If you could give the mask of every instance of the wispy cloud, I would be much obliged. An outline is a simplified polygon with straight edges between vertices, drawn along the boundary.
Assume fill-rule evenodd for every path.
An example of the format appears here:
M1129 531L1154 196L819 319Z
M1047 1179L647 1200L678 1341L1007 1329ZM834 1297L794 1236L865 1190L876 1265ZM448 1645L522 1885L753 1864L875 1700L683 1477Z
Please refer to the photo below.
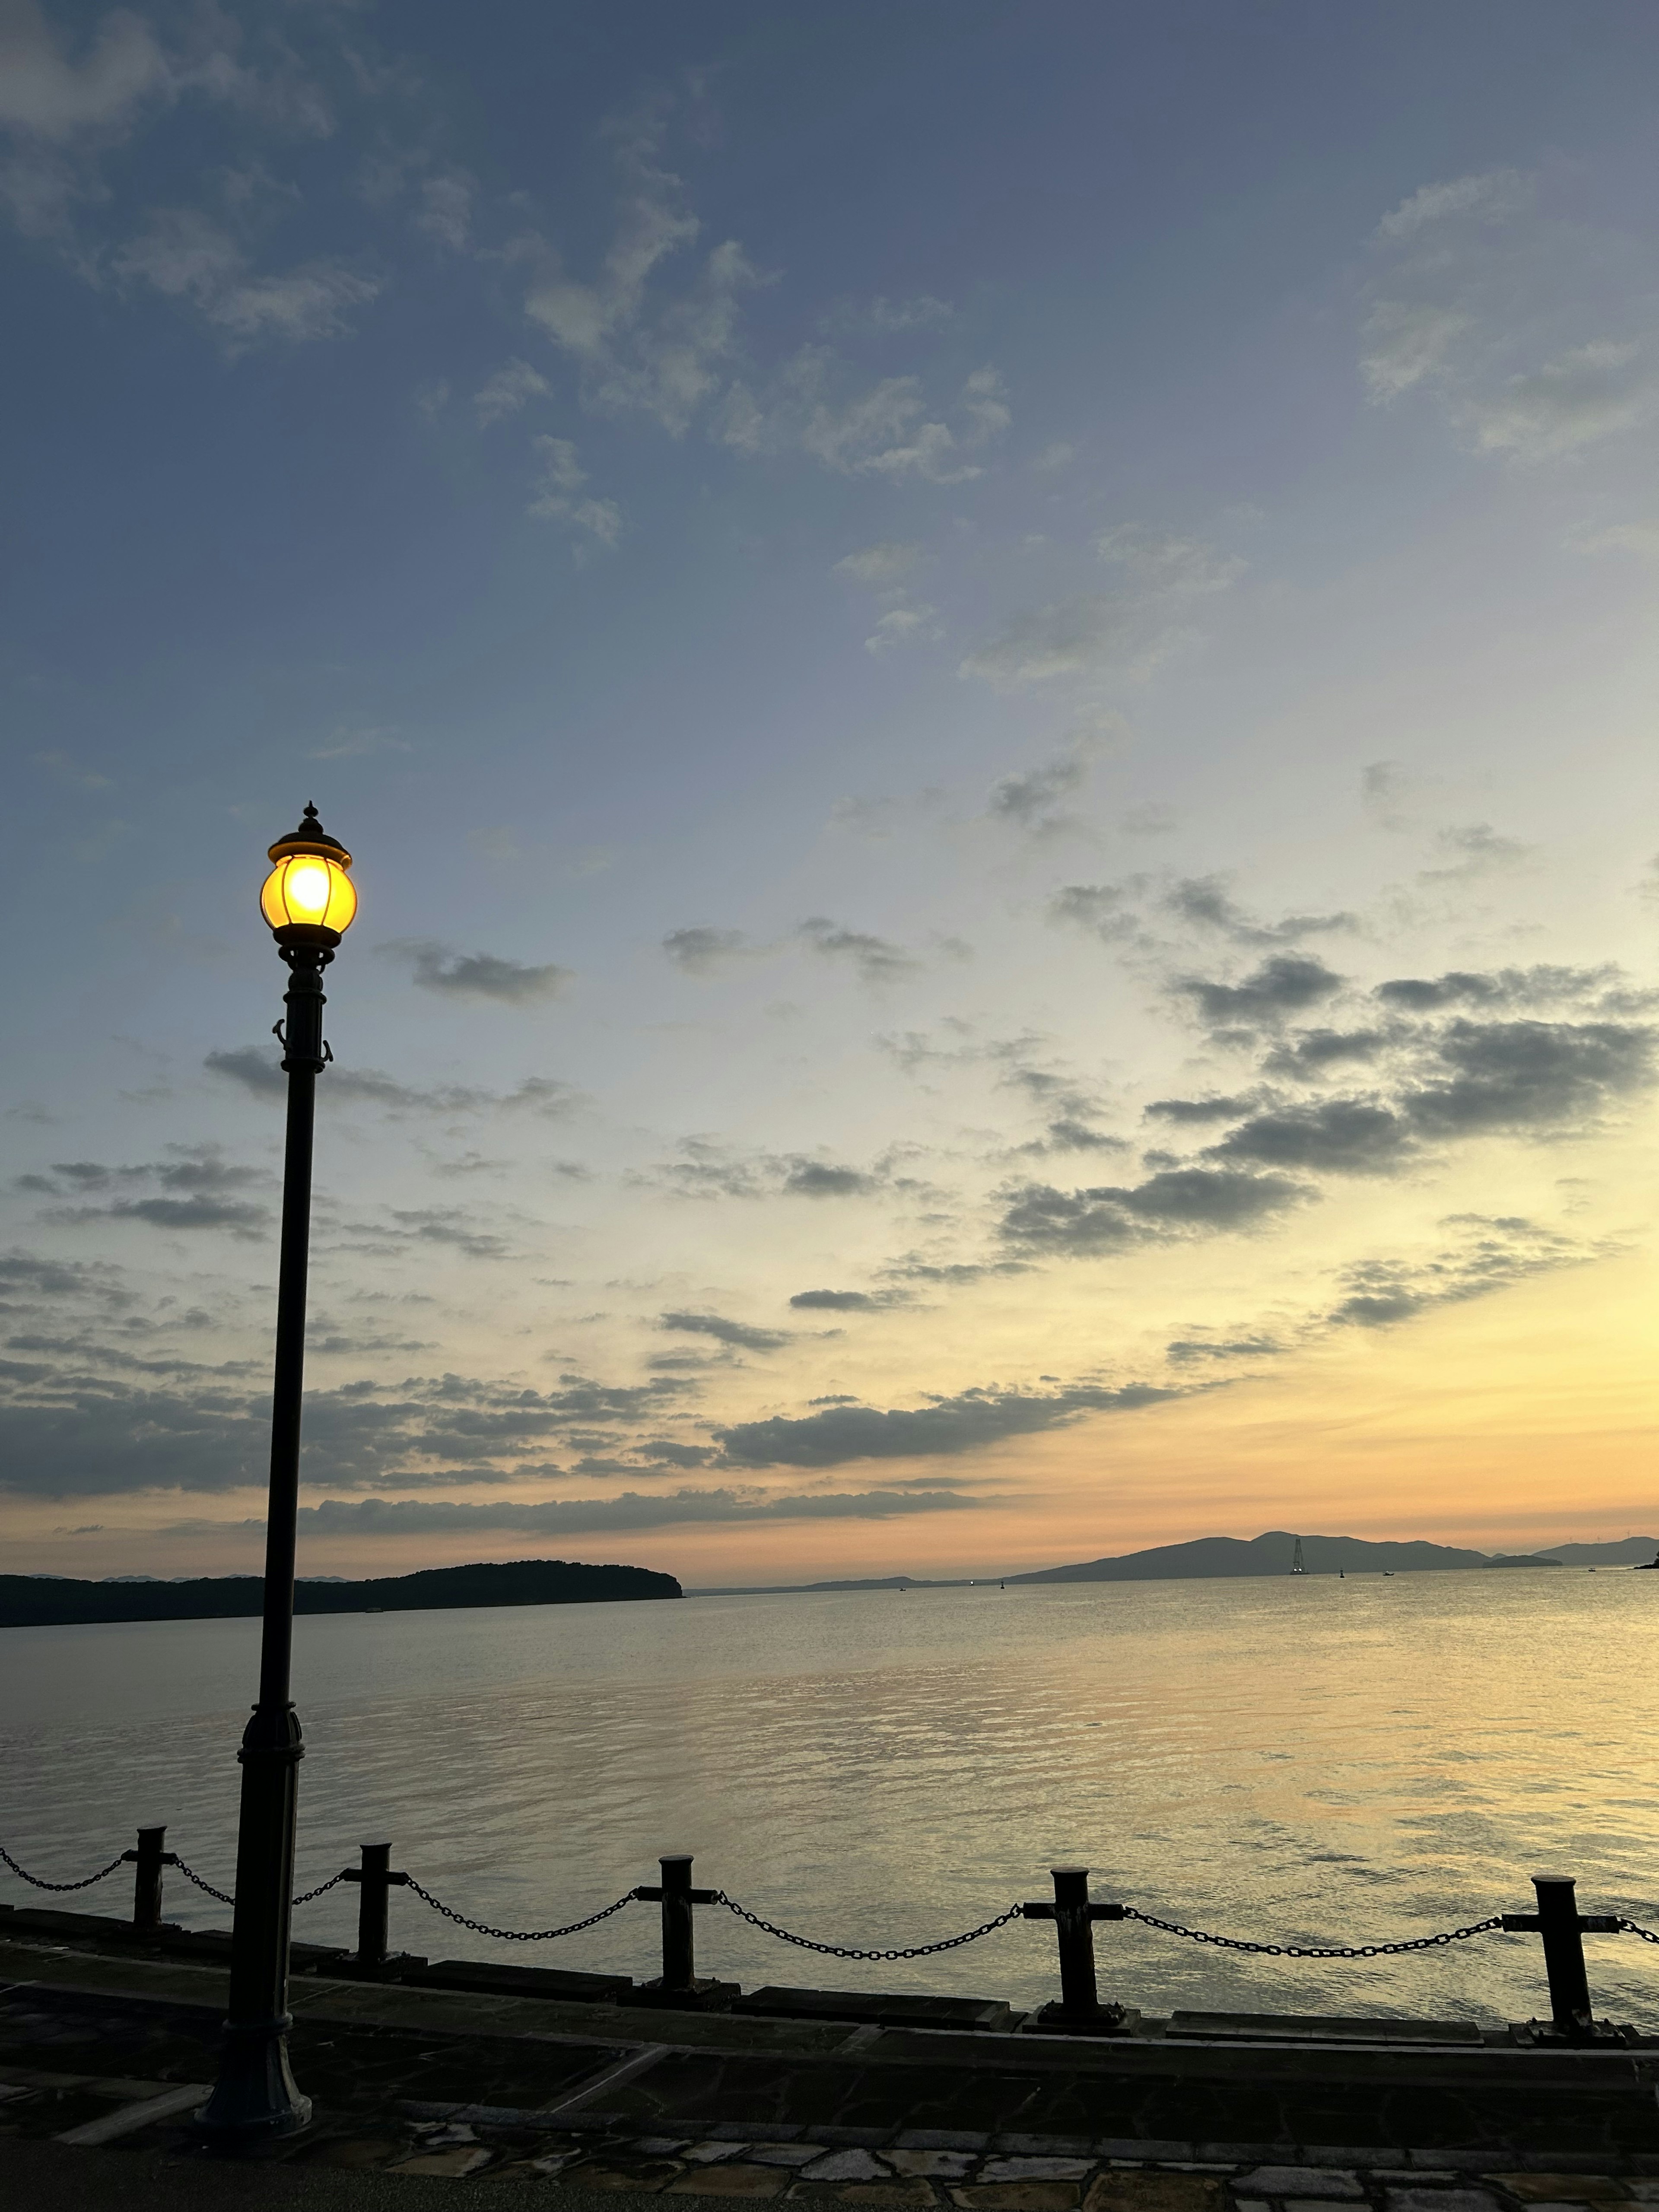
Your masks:
M528 1006L556 996L574 980L573 971L555 963L527 964L486 953L461 954L433 940L398 939L388 941L378 949L386 956L408 963L417 987L435 993L484 999L511 1006Z
M763 1328L711 1312L672 1310L659 1315L657 1326L666 1332L702 1335L729 1347L761 1352L769 1352L781 1348L790 1341L789 1332Z
M734 1425L715 1432L729 1462L739 1466L823 1468L863 1460L955 1455L975 1452L1011 1437L1067 1427L1091 1413L1133 1411L1182 1394L1173 1389L1137 1384L1121 1386L1081 1383L1049 1391L975 1389L935 1398L920 1407L881 1410L855 1403L839 1403L801 1417L776 1416Z
M1382 262L1364 329L1361 372L1370 398L1382 405L1422 392L1437 401L1458 440L1473 452L1530 465L1563 460L1639 431L1659 416L1659 331L1651 322L1651 279L1620 265L1629 258L1626 244L1607 234L1592 234L1540 208L1537 181L1507 169L1425 185L1382 219L1376 235Z
M532 399L550 397L551 386L544 376L523 359L514 357L486 380L474 394L473 407L480 427L487 427L514 417Z
M730 386L715 420L713 434L732 449L757 458L799 451L835 474L899 481L913 478L943 485L962 483L983 474L983 464L972 454L1000 434L1011 418L999 374L989 368L971 374L951 406L931 413L920 376L890 376L862 386L849 366L823 347L804 347L761 394L740 381Z
M1197 539L1157 532L1133 523L1108 530L1096 540L1096 552L1114 574L1109 587L1014 615L962 662L961 672L1004 689L1036 684L1066 677L1118 675L1145 681L1194 634L1197 611L1207 602L1231 589L1243 572L1243 562Z
M622 510L616 501L583 495L589 477L580 464L576 447L570 441L540 434L531 441L539 461L539 476L526 512L536 520L568 520L609 549L615 549L624 528Z

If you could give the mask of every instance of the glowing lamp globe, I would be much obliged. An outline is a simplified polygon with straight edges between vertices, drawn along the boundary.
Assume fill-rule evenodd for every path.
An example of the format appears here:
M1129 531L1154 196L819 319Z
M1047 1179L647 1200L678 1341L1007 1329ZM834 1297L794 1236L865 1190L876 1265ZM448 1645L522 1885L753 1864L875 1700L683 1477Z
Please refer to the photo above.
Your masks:
M268 848L273 867L261 890L260 909L280 945L337 946L356 912L357 895L349 876L351 854L322 829L313 805L308 804L298 829Z

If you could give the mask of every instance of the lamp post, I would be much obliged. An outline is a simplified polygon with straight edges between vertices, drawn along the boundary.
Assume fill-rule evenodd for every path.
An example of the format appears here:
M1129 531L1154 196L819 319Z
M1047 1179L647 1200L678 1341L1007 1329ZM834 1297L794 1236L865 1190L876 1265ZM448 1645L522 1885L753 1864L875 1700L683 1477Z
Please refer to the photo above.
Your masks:
M322 1037L322 975L357 909L348 851L325 833L309 803L298 829L268 849L273 868L262 890L260 906L289 971L285 1022L276 1024L289 1079L259 1692L238 1754L242 1769L229 2002L218 2080L197 2123L209 2141L228 2147L287 2136L307 2125L312 2106L294 2082L287 2051L290 1902L294 1881L298 1764L305 1753L300 1722L289 1695L315 1079L331 1056Z

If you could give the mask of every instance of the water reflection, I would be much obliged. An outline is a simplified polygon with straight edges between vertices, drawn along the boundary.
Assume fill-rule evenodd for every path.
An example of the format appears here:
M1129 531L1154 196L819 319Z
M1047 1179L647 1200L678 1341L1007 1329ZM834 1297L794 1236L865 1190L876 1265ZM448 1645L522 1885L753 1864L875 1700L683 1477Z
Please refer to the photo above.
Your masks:
M1644 1701L1658 1637L1659 1577L1563 1571L842 1595L471 1613L308 1618L298 1624L295 1680L310 1748L302 1775L301 1868L306 1887L380 1837L436 1893L471 1915L524 1928L575 1918L650 1875L659 1850L695 1850L700 1878L808 1936L860 1946L899 1946L953 1932L1045 1888L1051 1860L1089 1863L1097 1886L1188 1923L1285 1942L1382 1941L1528 1905L1532 1870L1577 1872L1585 1908L1657 1916L1651 1845L1659 1783ZM155 1819L195 1866L223 1887L233 1866L237 1735L255 1673L256 1623L199 1622L5 1632L7 1840L40 1872L78 1874ZM1103 1990L1142 2004L1527 2017L1544 2005L1535 1940L1492 1936L1414 1959L1322 1965L1236 1959L1126 1926L1099 1931ZM915 1966L833 1966L838 1984L973 1991L1035 2002L1052 1994L1052 1934L1036 1924ZM699 1914L702 1960L749 1984L827 1978L826 1966L708 1911ZM1603 2010L1646 2021L1659 2014L1659 1960L1627 1938L1589 1940L1592 1987ZM542 1954L544 1963L653 1972L653 1914L643 1906ZM507 1955L396 1899L394 1939L434 1955ZM301 1933L348 1941L354 1902L337 1891L301 1916ZM223 1910L171 1881L167 1911L193 1925L222 1924Z

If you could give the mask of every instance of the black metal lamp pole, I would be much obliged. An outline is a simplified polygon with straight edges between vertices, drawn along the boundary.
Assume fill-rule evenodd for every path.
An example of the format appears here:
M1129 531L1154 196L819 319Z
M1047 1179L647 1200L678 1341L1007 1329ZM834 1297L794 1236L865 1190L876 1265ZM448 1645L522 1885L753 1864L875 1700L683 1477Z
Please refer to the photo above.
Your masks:
M269 849L274 866L260 902L290 973L284 1022L276 1025L289 1080L259 1691L238 1756L242 1770L229 2002L218 2081L197 2123L210 2140L229 2148L289 2135L307 2125L312 2105L294 2083L287 2049L289 1940L295 1847L298 1763L304 1754L301 1728L289 1693L315 1083L331 1055L322 1036L323 973L356 909L349 852L324 831L310 805L297 831Z

